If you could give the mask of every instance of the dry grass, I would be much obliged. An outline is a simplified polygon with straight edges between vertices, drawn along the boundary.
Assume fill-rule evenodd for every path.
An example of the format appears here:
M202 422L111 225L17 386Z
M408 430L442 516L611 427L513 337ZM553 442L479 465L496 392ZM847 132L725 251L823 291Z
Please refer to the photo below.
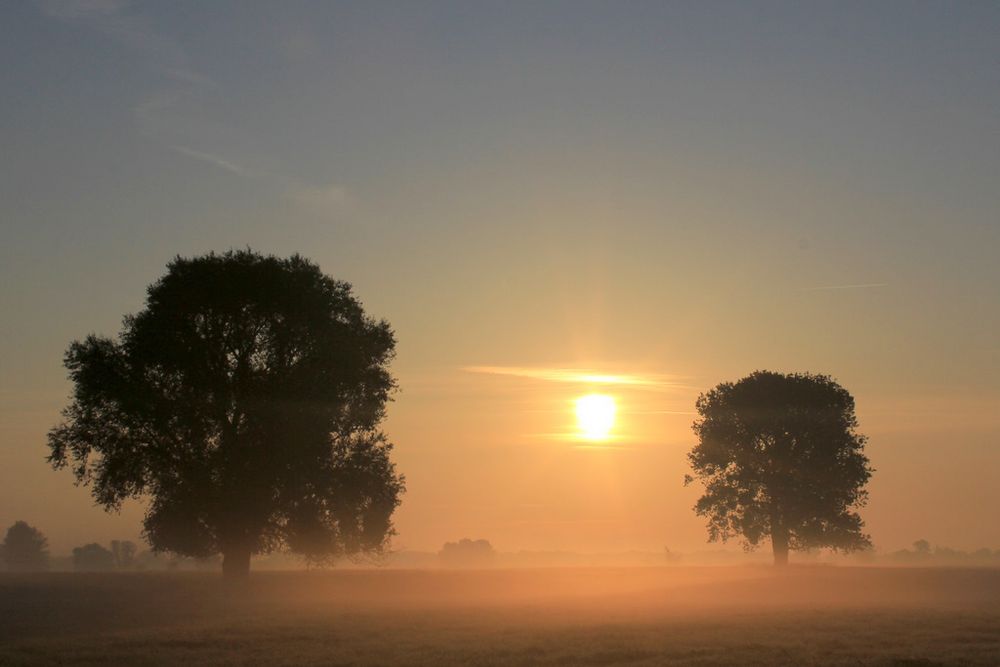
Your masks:
M659 665L772 664L803 665L1000 665L1000 570L972 569L791 568L783 574L764 567L582 568L448 572L395 570L255 574L242 586L233 586L211 574L0 575L0 664L254 665L463 664Z

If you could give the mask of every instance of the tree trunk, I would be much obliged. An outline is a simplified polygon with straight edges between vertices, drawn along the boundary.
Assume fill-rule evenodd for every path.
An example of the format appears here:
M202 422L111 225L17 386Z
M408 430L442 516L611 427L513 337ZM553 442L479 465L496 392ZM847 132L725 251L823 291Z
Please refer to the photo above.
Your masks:
M787 528L779 522L772 522L772 528L771 533L774 561L774 566L788 566L789 537Z
M222 571L226 578L244 578L248 576L250 568L250 550L246 548L233 547L224 551L223 556Z

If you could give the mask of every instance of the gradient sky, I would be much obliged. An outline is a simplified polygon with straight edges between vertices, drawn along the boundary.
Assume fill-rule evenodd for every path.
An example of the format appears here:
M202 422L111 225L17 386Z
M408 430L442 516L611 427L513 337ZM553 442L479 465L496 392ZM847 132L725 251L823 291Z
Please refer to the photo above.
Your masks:
M1000 547L1000 342L1000 4L993 2L768 2L142 3L81 1L4 3L0 18L0 526L22 518L46 531L56 553L86 542L138 536L141 506L106 516L66 474L47 469L45 439L70 391L60 359L68 343L93 331L113 335L172 257L247 246L283 255L301 251L334 277L351 281L370 314L390 320L398 335L398 392L386 424L409 488L397 516L399 548L438 549L445 540L485 537L501 550L705 549L704 523L690 511L699 489L682 487L697 393L757 369L830 373L854 394L874 467L870 505L863 513L878 549L898 549L921 537L957 548ZM618 397L619 417L610 447L583 447L572 438L574 398L596 388ZM564 369L631 375L645 384L600 386Z

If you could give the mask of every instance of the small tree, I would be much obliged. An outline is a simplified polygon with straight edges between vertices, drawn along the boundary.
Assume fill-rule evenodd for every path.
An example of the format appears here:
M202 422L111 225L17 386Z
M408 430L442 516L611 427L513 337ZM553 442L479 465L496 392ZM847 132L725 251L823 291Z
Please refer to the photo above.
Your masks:
M475 539L464 538L456 542L446 542L439 554L439 558L442 563L450 566L467 567L481 567L493 564L496 558L496 553L490 542L485 539Z
M2 555L7 569L11 571L35 571L48 569L49 564L48 541L41 532L23 521L16 521L7 531L2 547Z
M396 343L388 323L369 318L347 284L324 275L316 265L298 256L284 259L243 251L172 261L165 276L149 288L145 310L125 318L119 340L93 336L69 346L65 362L74 386L73 402L64 412L64 422L49 432L50 461L55 468L70 466L79 482L91 485L96 502L113 511L129 498L149 499L143 533L154 549L199 558L222 553L225 574L246 575L252 554L287 549L316 561L383 550L393 532L391 519L404 485L389 457L392 446L378 430L394 381L387 368Z
M111 550L115 563L116 569L123 570L133 569L136 563L137 546L132 541L124 540L113 540L111 543Z
M870 538L862 532L863 521L855 509L864 505L868 496L864 488L873 471L863 450L867 438L855 432L857 422L852 395L828 376L758 371L735 383L723 383L698 398L696 406L700 418L692 426L700 441L687 456L696 476L686 476L686 484L697 478L705 485L705 493L695 505L696 514L707 517L710 542L740 536L746 549L755 549L764 538L770 537L776 565L787 564L789 550L829 547L847 552L871 547Z
M97 543L90 543L83 546L74 548L72 554L74 569L78 571L109 571L115 569L115 559L113 553L109 550Z

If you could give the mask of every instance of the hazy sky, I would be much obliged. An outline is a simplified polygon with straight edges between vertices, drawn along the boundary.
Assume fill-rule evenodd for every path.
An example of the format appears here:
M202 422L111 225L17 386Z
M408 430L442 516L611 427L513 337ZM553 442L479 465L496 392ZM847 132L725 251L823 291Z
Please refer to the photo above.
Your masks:
M122 315L141 309L145 290L172 257L247 246L283 255L301 251L333 276L350 281L371 314L389 319L398 334L398 392L386 425L409 488L397 516L399 548L432 549L458 537L489 538L498 549L704 549L704 523L690 511L700 489L682 487L696 394L759 368L830 373L854 394L875 472L865 519L879 549L897 549L920 537L959 548L1000 547L1000 341L1000 4L994 2L764 3L757 2L153 3L81 0L3 3L0 24L0 528L22 518L46 531L55 550L139 534L140 506L108 517L63 473L47 469L45 437L68 398L62 355L68 343L91 332L117 334ZM573 438L573 399L594 389L617 397L619 414L610 446L583 446ZM640 384L601 385L560 369L632 375Z

